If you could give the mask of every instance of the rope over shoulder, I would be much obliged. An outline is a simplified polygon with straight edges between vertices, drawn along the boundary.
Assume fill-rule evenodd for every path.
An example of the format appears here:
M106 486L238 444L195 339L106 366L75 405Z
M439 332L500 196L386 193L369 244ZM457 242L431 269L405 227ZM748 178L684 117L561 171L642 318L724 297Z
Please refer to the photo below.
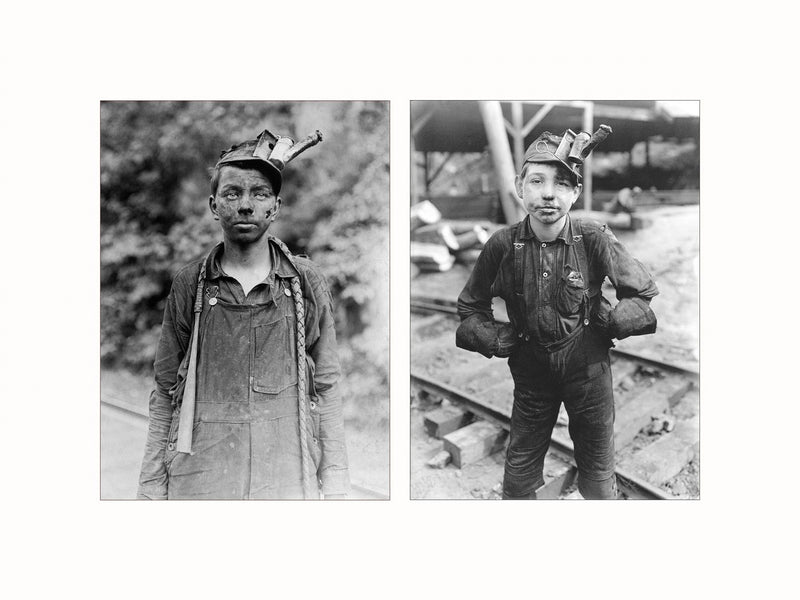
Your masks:
M298 398L298 424L301 458L303 494L305 499L319 499L319 481L316 474L308 443L309 404L307 394L306 379L305 306L302 287L298 269L287 246L279 239L270 237L281 249L298 272L298 276L291 277L290 284L295 307L296 327L297 382ZM184 396L181 405L177 444L177 451L191 454L195 409L196 389L197 352L199 325L203 302L203 290L207 268L211 253L209 253L201 264L195 296L193 325L190 343L190 355Z

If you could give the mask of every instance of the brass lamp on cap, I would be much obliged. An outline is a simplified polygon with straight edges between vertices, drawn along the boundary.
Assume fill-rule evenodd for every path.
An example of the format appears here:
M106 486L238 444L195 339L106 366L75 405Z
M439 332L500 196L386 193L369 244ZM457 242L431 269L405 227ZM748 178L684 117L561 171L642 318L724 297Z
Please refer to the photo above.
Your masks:
M222 152L216 166L218 168L227 164L247 164L263 171L273 185L273 190L276 195L280 192L282 184L282 171L289 162L304 151L322 141L322 133L318 130L297 143L291 138L287 136L277 136L265 129L255 140L249 140L233 146Z
M594 134L590 136L587 132L576 133L568 128L561 137L546 131L542 133L527 149L524 157L523 164L530 162L543 163L558 163L562 165L580 181L581 175L578 169L598 144L602 142L612 131L610 126L602 124Z

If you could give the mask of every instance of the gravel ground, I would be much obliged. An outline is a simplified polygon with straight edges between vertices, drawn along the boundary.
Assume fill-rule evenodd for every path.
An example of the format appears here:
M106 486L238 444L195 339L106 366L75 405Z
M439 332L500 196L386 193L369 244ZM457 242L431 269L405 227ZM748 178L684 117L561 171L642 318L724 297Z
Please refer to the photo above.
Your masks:
M699 208L695 206L642 208L641 215L651 220L652 225L640 231L614 231L619 240L651 271L661 292L651 303L659 320L658 331L655 335L630 338L617 343L618 349L631 351L662 361L697 369L699 355ZM498 462L501 453L459 470L451 466L438 471L424 465L441 447L441 441L428 437L422 425L424 406L414 401L411 414L411 466L412 498L456 498L497 497L490 492L502 476L502 461ZM456 298L470 274L471 265L456 264L449 272L419 275L411 280L411 293ZM699 455L666 485L677 497L699 498ZM434 350L430 345L446 326L445 321L430 318L430 327L412 327L412 364L423 352ZM699 413L699 391L695 389L687 394L683 401L671 409L669 414L677 419L687 419ZM659 435L639 434L632 447L618 455L618 461L658 439ZM610 287L604 291L609 300L614 298L614 290Z
M104 499L130 499L135 498L140 465L146 436L146 421L104 407L101 413L101 464L100 497ZM346 437L352 482L388 496L389 488L389 463L388 424L383 424L380 428L366 427L356 419L345 420ZM119 370L103 370L101 374L101 398L113 400L146 410L152 383L150 378ZM351 497L359 497L355 492Z

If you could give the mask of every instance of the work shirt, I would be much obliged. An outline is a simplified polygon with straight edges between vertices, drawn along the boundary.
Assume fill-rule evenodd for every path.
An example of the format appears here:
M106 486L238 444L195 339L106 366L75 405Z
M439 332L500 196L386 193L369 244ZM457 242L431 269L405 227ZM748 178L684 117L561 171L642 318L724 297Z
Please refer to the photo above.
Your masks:
M194 318L193 309L201 260L190 264L177 274L168 298L155 364L156 387L150 399L150 426L140 480L139 497L154 498L302 498L302 480L298 419L295 305L290 290L290 280L299 274L305 302L307 368L305 373L310 410L309 451L325 494L346 494L349 486L341 402L337 387L340 371L336 348L331 299L324 277L308 259L288 256L273 237L269 245L273 269L246 296L240 284L222 269L223 243L215 247L209 255L200 318L197 364L197 393L191 455L175 451L180 409L174 402L185 380L186 358Z
M647 302L658 293L655 283L645 268L633 258L605 225L592 220L574 220L568 214L564 228L553 242L543 242L537 239L527 217L521 222L497 231L487 242L478 259L470 277L458 300L458 311L463 323L471 318L477 323L493 322L492 297L501 297L506 303L511 324L518 337L543 346L559 342L590 321L606 321L605 315L612 309L599 291L606 276L615 287L618 300L635 298ZM582 272L579 259L580 243L584 246L588 272ZM522 281L518 281L517 272L522 273Z

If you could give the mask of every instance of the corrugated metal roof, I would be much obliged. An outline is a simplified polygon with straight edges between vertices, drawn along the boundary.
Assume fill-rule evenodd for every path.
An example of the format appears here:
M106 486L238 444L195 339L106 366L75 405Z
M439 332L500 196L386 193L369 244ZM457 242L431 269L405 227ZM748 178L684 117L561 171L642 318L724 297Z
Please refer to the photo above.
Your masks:
M594 102L594 130L601 122L610 125L614 132L603 144L602 151L628 151L638 142L656 136L684 139L689 138L699 139L699 116L692 113L692 106L667 102L598 100ZM486 149L487 141L477 101L449 101L413 101L411 108L412 126L415 131L415 148L420 151L461 152L481 152ZM568 128L576 132L582 130L584 109L581 102L568 103L560 102L554 106L542 120L525 138L526 147L544 130L559 134ZM523 123L528 122L544 105L545 101L527 101L522 103ZM511 102L501 102L505 119L511 123Z

